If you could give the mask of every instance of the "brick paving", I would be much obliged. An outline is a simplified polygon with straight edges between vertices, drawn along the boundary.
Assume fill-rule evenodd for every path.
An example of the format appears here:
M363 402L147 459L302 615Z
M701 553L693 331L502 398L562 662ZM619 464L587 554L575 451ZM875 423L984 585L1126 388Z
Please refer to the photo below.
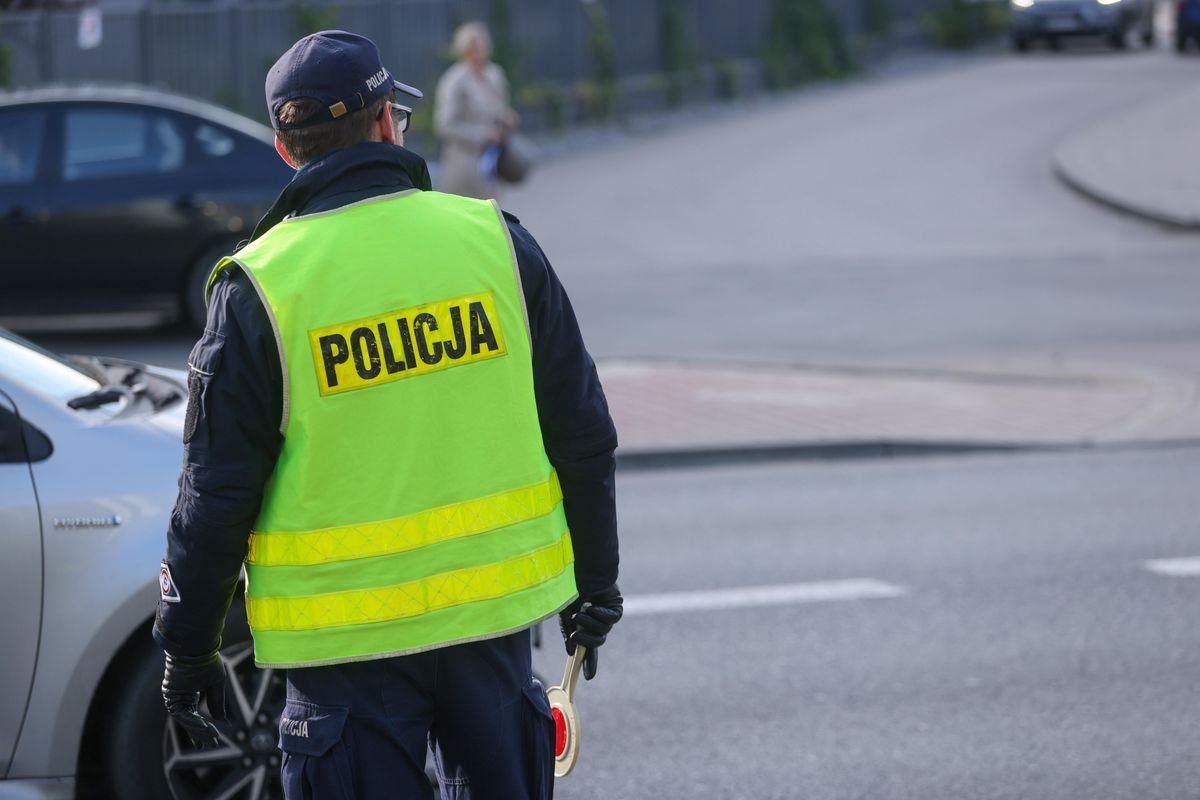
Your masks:
M882 442L1063 445L1166 441L1200 438L1200 387L1188 373L1099 364L1039 373L753 366L655 361L614 361L600 364L600 373L620 435L622 453L639 453Z

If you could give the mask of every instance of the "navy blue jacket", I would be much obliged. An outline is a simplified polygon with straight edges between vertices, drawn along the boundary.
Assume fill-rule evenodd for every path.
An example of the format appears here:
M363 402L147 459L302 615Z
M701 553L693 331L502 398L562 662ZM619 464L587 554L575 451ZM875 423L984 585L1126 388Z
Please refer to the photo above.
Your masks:
M248 547L248 537L281 448L282 372L272 326L249 278L236 268L227 272L215 283L210 297L206 330L189 357L189 405L185 430L185 460L168 532L166 563L173 583L167 598L160 601L153 635L172 655L201 656L216 649ZM506 213L520 272L531 328L535 398L546 452L559 475L576 558L576 582L581 595L597 592L617 581L618 561L614 477L616 434L594 364L585 347L568 297L537 242L515 217ZM360 200L413 188L431 189L426 163L413 152L385 143L366 143L333 153L300 169L252 234L255 239L285 217L326 211Z

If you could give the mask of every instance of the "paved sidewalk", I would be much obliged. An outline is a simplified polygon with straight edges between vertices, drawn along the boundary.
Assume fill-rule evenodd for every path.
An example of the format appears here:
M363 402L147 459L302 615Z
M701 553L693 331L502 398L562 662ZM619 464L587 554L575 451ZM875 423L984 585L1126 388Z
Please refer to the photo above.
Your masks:
M1065 141L1054 154L1054 168L1058 176L1072 188L1095 200L1123 211L1174 227L1200 228L1200 152L1197 148L1197 133L1200 129L1200 89L1190 89L1100 124Z
M600 372L620 435L623 456L854 445L1064 446L1200 440L1200 383L1188 373L1110 364L1072 364L1053 370L958 371L751 366L651 361L620 361L600 364Z

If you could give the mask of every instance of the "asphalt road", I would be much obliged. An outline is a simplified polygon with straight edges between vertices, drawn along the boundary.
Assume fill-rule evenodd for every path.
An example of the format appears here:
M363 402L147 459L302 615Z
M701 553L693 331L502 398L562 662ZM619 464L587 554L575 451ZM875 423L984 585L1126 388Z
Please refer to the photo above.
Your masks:
M620 482L623 589L633 605L650 593L869 578L906 591L898 597L633 615L619 624L601 653L599 677L578 690L584 735L581 765L555 788L559 798L841 798L935 800L1022 798L1200 798L1200 632L1195 623L1200 577L1164 577L1145 570L1145 560L1200 555L1197 537L1199 449L1078 455L1029 455L680 471L632 476ZM556 681L564 656L559 650L537 653L536 664Z
M595 349L603 355L674 354L786 360L971 356L1200 342L1198 241L1194 235L1174 234L1095 206L1064 189L1050 171L1051 155L1059 140L1099 120L1195 84L1195 64L1162 51L1121 54L1082 52L969 60L927 71L806 95L645 142L551 165L506 203L529 224L568 283Z
M1200 798L1200 635L1195 624L1200 578L1167 578L1144 569L1146 559L1198 556L1200 449L1181 449L749 467L632 474L620 480L624 587L635 609L603 650L600 680L582 687L583 765L557 789L560 798ZM911 363L1112 354L1137 361L1200 365L1200 240L1113 214L1066 191L1049 172L1054 145L1083 126L1194 84L1196 63L1165 51L981 58L762 103L545 165L530 186L506 198L543 244L571 293L596 356L649 355L748 360ZM38 335L53 349L123 355L181 367L191 342L186 334ZM788 584L774 593L678 596L670 593ZM563 654L537 654L541 672L556 679ZM682 607L768 602L773 605L697 610Z
M941 65L709 114L696 114L662 134L618 139L608 147L545 164L529 185L504 199L538 237L568 287L595 356L656 355L794 361L968 359L1069 352L1102 353L1113 349L1199 351L1200 244L1194 235L1172 233L1093 205L1061 187L1050 171L1051 152L1062 138L1105 117L1186 87L1195 81L1195 63L1166 52L1079 52L937 61ZM123 355L183 366L191 336L130 334L38 336L55 349Z

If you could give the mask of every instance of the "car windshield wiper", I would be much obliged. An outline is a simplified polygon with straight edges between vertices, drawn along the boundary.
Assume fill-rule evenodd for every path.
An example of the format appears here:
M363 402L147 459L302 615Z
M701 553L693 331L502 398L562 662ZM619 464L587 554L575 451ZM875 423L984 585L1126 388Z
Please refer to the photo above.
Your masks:
M93 409L118 401L131 394L127 388L110 386L101 388L85 395L68 400L67 404L72 410Z
M144 380L139 382L139 378L144 377L144 370L137 367L131 367L123 377L120 384L107 383L98 389L85 395L71 399L66 403L72 410L93 409L119 401L126 398L132 399L147 393L148 385Z
M73 363L97 377L102 384L100 388L88 394L68 401L68 406L73 409L92 409L121 400L126 397L132 399L147 398L156 412L182 399L185 395L169 381L158 381L162 386L154 385L155 376L139 364L121 359L102 360L96 357L80 356L70 356Z
M123 377L121 382L123 386L127 387L136 394L144 393L147 389L147 383L143 380L139 382L139 380L145 377L146 373L144 367L129 365L128 370Z
M136 396L145 396L149 398L155 411L159 411L175 402L184 398L184 393L176 389L172 388L162 391L151 392L150 382L146 379L149 374L144 367L130 363L121 365L127 367L128 371L122 380L122 384L126 387Z
M95 359L86 356L68 355L63 357L67 361L73 366L81 370L94 379L103 384L107 382L109 378L105 370Z

